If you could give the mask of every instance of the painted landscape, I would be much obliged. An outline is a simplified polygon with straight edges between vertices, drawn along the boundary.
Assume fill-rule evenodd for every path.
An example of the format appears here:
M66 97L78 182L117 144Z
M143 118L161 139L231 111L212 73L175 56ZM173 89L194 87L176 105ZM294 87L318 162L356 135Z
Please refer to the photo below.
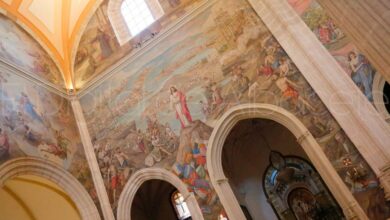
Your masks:
M129 177L137 170L154 166L166 168L181 178L190 191L194 192L206 219L216 219L223 210L209 180L206 158L208 140L217 120L231 107L245 103L268 103L285 108L303 122L317 140L334 167L363 208L372 219L386 219L389 215L378 181L374 174L303 76L246 1L242 0L227 0L217 2L163 41L84 96L81 101L95 149L96 154L113 209L116 209L119 196Z

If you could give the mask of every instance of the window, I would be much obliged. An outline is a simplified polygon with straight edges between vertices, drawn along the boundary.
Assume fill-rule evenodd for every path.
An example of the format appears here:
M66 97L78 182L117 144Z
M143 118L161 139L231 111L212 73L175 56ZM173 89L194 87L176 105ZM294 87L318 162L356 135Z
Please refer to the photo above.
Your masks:
M150 9L145 1L146 0L124 0L121 6L121 12L128 27L133 37L145 29L155 21L155 20Z
M180 192L176 191L172 194L172 201L173 205L175 208L179 220L184 220L191 219L191 215L187 205L185 201L184 202L184 197L182 196Z
M373 103L376 108L378 111L386 121L390 124L390 85L382 75L378 73L376 73L374 77L373 83L372 85Z
M387 82L386 81L384 86L383 93L383 99L385 107L388 113L390 114L390 84Z

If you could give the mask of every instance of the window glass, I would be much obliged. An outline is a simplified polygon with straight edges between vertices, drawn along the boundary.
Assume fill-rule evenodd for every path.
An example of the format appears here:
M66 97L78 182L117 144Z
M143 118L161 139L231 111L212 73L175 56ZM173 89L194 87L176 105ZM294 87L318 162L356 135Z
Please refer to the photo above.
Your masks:
M132 35L134 36L136 35L145 29L155 21L150 9L144 0L124 0L121 7L121 12L128 27Z
M184 202L184 197L182 196L180 192L177 191L172 194L172 202L175 208L179 219L182 220L187 219L192 216L191 215L187 205L185 201Z

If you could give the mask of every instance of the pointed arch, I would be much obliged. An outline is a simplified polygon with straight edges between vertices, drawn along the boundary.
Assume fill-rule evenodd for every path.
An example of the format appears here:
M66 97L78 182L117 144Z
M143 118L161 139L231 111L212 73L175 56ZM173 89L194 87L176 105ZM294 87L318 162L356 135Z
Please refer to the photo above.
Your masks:
M144 182L155 179L165 181L173 185L184 197L189 209L191 213L192 219L197 220L203 220L202 212L199 206L193 193L190 193L187 188L187 187L177 176L163 168L146 168L140 170L133 174L126 184L124 189L120 196L118 204L117 219L120 220L131 220L131 209L133 200L138 190Z
M322 149L315 139L301 121L288 111L280 107L269 104L242 104L232 108L223 115L218 121L209 140L207 155L207 161L210 178L213 185L230 219L245 219L245 217L223 171L222 162L222 151L226 139L233 128L239 121L252 118L256 118L272 120L286 127L296 137L298 142L301 146L336 199L348 219L368 219L364 212L343 182L327 158Z
M50 161L35 157L21 157L6 162L0 166L0 187L4 185L7 180L23 175L33 175L41 177L51 181L61 187L73 201L80 213L80 215L83 220L99 220L101 219L98 211L93 201L88 193L78 180L68 172L56 164Z

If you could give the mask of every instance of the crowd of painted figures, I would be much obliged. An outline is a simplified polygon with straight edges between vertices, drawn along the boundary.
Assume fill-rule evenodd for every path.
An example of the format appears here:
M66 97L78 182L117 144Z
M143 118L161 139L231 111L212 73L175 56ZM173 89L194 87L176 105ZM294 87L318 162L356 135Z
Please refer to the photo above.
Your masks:
M140 58L92 91L90 96L81 100L94 142L95 150L112 205L116 208L118 199L123 188L134 171L145 167L156 166L166 168L180 177L190 190L194 192L207 219L215 219L222 208L209 181L206 159L207 143L213 126L223 113L233 106L244 103L267 103L279 106L294 114L310 130L345 183L366 211L373 207L385 207L381 199L377 199L379 184L374 174L316 94L280 45L271 35L247 3L237 0L229 0L223 3L217 3L202 14L185 25L185 35L180 29L151 50L148 55ZM362 55L354 51L343 52L343 64L360 80L358 84L365 91L370 79L368 73L373 71ZM327 20L326 26L322 25L318 31L321 35L322 40L332 46L344 37L332 23ZM386 213L372 214L369 214L380 220ZM87 109L89 105L84 103L98 104L94 110Z

